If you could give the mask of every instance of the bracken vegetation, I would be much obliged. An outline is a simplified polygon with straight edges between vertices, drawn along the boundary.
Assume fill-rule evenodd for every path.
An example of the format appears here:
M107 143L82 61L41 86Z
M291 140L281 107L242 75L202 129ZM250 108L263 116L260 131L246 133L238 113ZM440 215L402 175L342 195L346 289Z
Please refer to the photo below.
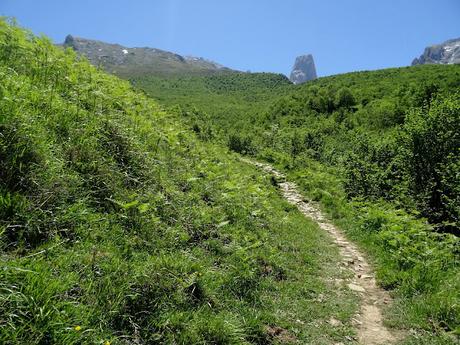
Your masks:
M338 75L295 87L282 75L237 73L202 76L146 76L130 78L133 85L104 73L70 51L57 48L45 37L38 38L4 19L0 24L0 343L11 344L356 344L352 319L358 309L358 299L345 287L333 283L347 277L331 239L279 196L272 180L239 160L240 153L270 162L296 181L307 197L318 201L331 218L368 252L375 265L379 285L391 291L396 299L385 315L387 325L407 332L405 344L453 344L460 333L460 249L459 234L460 176L460 66L422 66Z
M128 83L99 71L69 50L57 49L47 38L38 38L3 19L0 23L0 236L0 344L272 344L286 342L329 344L352 334L350 319L356 310L356 297L346 290L328 284L325 278L341 277L338 253L327 236L279 196L268 178L213 144L201 142L177 120L140 92L135 92ZM325 322L332 317L343 321L342 327L333 329Z
M189 127L199 133L207 133L201 139L219 141L231 150L267 161L286 171L303 189L306 195L320 202L324 209L351 237L367 249L374 259L380 285L393 291L396 297L395 305L387 314L391 325L419 330L418 334L408 338L407 343L452 343L452 338L444 338L445 331L451 334L459 333L460 317L460 253L459 249L460 191L460 66L423 66L354 73L323 78L300 86L267 83L267 76L257 79L257 75L213 76L213 83L221 79L221 88L195 87L209 84L208 78L160 79L150 82L135 79L133 83L169 106L189 122ZM241 88L234 90L228 81L237 77Z

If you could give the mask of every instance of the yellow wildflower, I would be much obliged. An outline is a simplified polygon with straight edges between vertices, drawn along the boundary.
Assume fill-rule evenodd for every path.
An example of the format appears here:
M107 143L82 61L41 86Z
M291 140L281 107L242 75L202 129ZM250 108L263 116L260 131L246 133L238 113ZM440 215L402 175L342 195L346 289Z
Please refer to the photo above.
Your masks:
M76 331L80 331L82 329L80 325L78 325L74 327L75 332Z

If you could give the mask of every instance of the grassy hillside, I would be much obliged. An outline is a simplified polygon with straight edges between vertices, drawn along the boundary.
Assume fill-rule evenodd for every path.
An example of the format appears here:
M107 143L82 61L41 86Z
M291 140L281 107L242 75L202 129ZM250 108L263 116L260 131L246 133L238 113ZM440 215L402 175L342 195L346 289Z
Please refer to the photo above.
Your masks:
M258 138L265 137L256 143L262 154L281 153L289 156L290 164L303 164L295 160L313 158L325 164L342 167L345 179L345 188L348 196L372 199L384 198L411 211L416 210L442 231L460 234L460 211L458 207L460 195L457 187L460 182L453 172L459 164L460 129L459 124L460 92L460 66L429 66L395 69L365 73L358 73L322 79L303 87L289 96L275 102L269 110L259 118Z
M454 340L445 334L459 333L460 277L459 235L460 203L459 156L460 138L460 66L424 66L352 73L324 78L299 86L268 82L259 75L239 75L237 88L225 77L215 76L211 83L206 79L134 80L135 85L142 87L148 94L166 104L180 106L176 111L188 121L189 125L202 139L225 143L231 150L271 162L286 171L303 189L306 195L320 202L329 215L371 254L375 262L380 285L395 292L396 304L388 314L392 324L417 330L411 341L415 344L450 343Z
M195 76L157 77L153 76L135 77L129 78L133 85L143 90L150 96L166 106L173 107L180 105L181 109L177 109L188 121L196 132L211 139L217 140L221 139L225 141L228 134L226 130L238 131L246 126L251 125L255 115L262 109L272 103L274 99L286 94L292 89L293 85L286 76L280 74L266 73L232 73L230 74L218 74L211 76Z
M213 134L236 152L248 153L281 163L302 165L301 159L313 159L329 165L344 167L347 193L350 197L383 198L404 206L409 210L416 210L443 231L458 233L460 222L458 180L454 172L458 163L458 147L460 143L458 122L458 104L460 84L460 66L437 66L430 65L370 72L361 72L325 78L297 87L285 83L282 77L268 74L216 76L204 78L158 79L133 79L135 84L167 105L178 104L182 106L182 115L187 117L196 132Z
M45 38L38 38L13 25L0 21L0 275L0 344L249 344L310 343L319 344L354 343L351 319L357 307L357 298L345 287L334 285L334 281L343 278L346 272L340 271L338 253L328 237L279 196L268 178L213 144L201 142L173 116L163 111L154 101L133 90L128 83L105 74L77 58L74 53L56 48ZM333 328L327 321L332 318L343 322Z
M459 66L428 66L357 73L321 79L296 88L283 77L271 74L240 74L186 78L136 78L135 84L171 108L167 111L125 82L100 72L70 52L56 48L45 38L38 38L13 25L0 21L0 310L0 344L256 344L305 343L319 344L354 343L352 321L359 300L344 286L334 283L346 277L330 239L279 197L270 180L215 143L225 143L232 150L272 162L297 181L307 196L321 202L328 214L372 255L380 284L394 293L395 302L385 315L388 325L409 331L405 344L450 344L458 342L460 306L460 274L458 228Z

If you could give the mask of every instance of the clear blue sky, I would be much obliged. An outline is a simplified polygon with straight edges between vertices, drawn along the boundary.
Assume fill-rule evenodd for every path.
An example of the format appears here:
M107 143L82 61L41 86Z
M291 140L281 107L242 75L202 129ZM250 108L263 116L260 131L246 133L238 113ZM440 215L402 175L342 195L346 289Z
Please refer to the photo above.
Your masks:
M149 0L0 0L0 15L16 17L19 23L37 34L42 33L61 43L67 34L122 44L128 46L149 46L176 52L180 54L202 56L236 69L244 70L289 73L296 56L305 53L314 54L319 76L358 70L366 70L409 65L413 58L421 54L425 46L460 36L460 0Z

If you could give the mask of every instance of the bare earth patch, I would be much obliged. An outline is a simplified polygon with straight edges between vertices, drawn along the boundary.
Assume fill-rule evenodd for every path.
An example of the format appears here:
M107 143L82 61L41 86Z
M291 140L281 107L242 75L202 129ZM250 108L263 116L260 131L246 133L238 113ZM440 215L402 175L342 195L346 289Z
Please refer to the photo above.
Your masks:
M290 344L295 343L296 339L295 337L291 335L288 331L280 327L274 326L269 326L265 329L267 333L271 338L276 339L281 343L285 344Z
M324 215L314 203L305 201L303 197L299 192L295 183L285 181L285 176L268 164L242 159L247 163L254 165L275 177L279 182L278 184L283 195L287 201L296 206L305 216L310 218L317 222L321 229L325 230L332 238L339 248L342 259L342 265L350 270L354 275L347 284L348 288L361 296L361 306L360 311L353 320L357 330L359 343L365 345L374 345L393 344L400 340L401 336L391 331L384 326L381 309L384 305L391 302L391 298L387 292L377 286L372 268L366 260L364 256L354 244L348 241L342 231L329 222Z

